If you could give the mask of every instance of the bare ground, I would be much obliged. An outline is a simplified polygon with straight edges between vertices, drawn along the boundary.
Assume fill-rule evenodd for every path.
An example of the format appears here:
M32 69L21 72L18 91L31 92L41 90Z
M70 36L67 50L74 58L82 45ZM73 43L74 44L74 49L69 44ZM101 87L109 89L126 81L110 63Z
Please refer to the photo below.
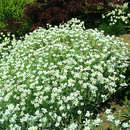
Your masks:
M123 34L125 35L121 35L119 36L125 40L123 41L128 43L128 49L130 49L130 34Z

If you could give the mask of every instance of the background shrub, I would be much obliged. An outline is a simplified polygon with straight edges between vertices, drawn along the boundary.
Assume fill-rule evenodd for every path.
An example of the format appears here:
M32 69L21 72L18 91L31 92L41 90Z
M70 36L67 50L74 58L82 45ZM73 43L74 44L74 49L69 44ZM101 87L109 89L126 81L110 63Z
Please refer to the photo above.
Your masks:
M122 4L124 0L112 0L108 2L109 1L103 0L54 0L49 0L51 1L45 0L33 0L25 1L27 0L14 1L8 2L7 0L3 0L1 1L1 5L0 24L0 31L5 32L9 32L14 33L18 37L27 33L39 27L46 27L47 22L48 23L52 25L58 25L63 22L65 22L69 20L74 17L75 17L84 21L85 21L85 27L88 28L97 28L101 22L102 17L102 13L108 11L110 7L110 3L112 3L112 5L117 4Z
M52 25L57 25L60 23L65 22L69 20L74 17L75 17L84 21L85 21L85 27L88 28L93 28L98 27L99 24L102 17L102 13L103 13L109 10L111 2L113 5L118 4L122 4L123 2L123 0L112 0L108 2L107 0L69 0L71 1L65 0L49 0L51 1L43 0L36 0L36 2L32 5L33 4L29 4L27 5L24 13L26 18L31 20L33 24L32 28L30 29L32 30L38 27L46 27L47 22L48 23Z
M0 21L1 21L7 18L17 18L18 19L22 17L23 15L24 8L25 4L30 3L34 2L32 1L34 0L10 0L12 1L6 0L1 0L0 3Z
M71 1L65 0L53 0L47 1L43 0L43 1L36 0L35 4L28 4L24 12L26 17L30 19L31 19L33 24L32 29L34 29L38 27L46 27L47 22L48 23L52 25L58 25L60 23L65 22L69 20L73 17L79 17L77 16L81 15L81 11L82 5L84 0L69 0Z
M30 22L24 19L19 19L19 20L15 18L7 18L1 22L1 25L0 32L2 32L6 35L7 35L9 31L11 34L15 34L16 38L18 39L22 36L29 32L29 31L32 25L30 20Z
M102 14L109 12L111 10L112 6L117 5L118 5L118 6L123 4L123 0L108 0L110 1L106 0L85 0L85 3L82 10L83 10L83 15L82 13L81 18L84 22L85 20L85 27L88 28L97 28L102 22Z
M13 128L20 129L30 129L35 127L39 129L62 129L73 120L77 122L84 121L87 111L93 113L100 103L105 101L114 93L121 88L127 86L124 80L126 68L128 66L126 60L128 59L125 44L120 39L113 36L104 36L103 33L96 30L86 30L83 23L76 19L73 19L65 24L59 26L52 27L48 24L48 29L39 28L25 37L25 41L18 40L11 50L9 55L3 55L0 65L0 125L0 129L9 129Z
M120 35L126 33L126 30L124 25L120 23L113 25L110 26L106 23L101 23L103 24L99 25L99 30L104 30L104 32L107 36L108 34L111 35Z
M27 3L33 3L34 0L10 0L12 1L8 0L0 0L0 32L8 33L9 32L14 33L18 36L25 34L27 32L28 32L30 23L27 23L24 19L23 17L24 7Z
M99 24L99 29L100 29L104 30L106 34L113 35L119 35L127 32L127 29L130 25L130 14L127 3L125 3L124 6L112 6L111 10L108 12L104 14L102 14L102 18L101 22L102 21L100 25Z

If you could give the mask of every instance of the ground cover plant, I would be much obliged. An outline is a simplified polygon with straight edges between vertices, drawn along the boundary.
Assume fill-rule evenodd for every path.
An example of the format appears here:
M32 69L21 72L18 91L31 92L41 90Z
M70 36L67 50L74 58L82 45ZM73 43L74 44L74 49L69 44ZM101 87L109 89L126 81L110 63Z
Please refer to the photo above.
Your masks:
M8 55L9 55L11 49L12 49L14 45L12 44L15 44L16 40L16 38L14 34L9 33L9 32L5 34L1 32L0 35L0 60L1 60L3 56ZM21 37L20 39L22 39Z
M73 129L77 127L79 129L85 128L86 129L99 125L102 121L99 119L91 120L91 125L88 125L88 117L94 118L94 112L100 103L104 102L114 93L118 90L127 87L124 74L128 65L127 62L127 50L124 43L120 39L113 36L104 36L103 32L99 32L98 30L85 30L84 23L77 19L73 19L63 25L52 27L49 24L47 29L40 28L25 36L24 40L13 41L12 48L9 53L2 53L2 58L0 62L0 129L23 129L21 130L30 129L62 129L66 128ZM80 126L76 124L84 124Z

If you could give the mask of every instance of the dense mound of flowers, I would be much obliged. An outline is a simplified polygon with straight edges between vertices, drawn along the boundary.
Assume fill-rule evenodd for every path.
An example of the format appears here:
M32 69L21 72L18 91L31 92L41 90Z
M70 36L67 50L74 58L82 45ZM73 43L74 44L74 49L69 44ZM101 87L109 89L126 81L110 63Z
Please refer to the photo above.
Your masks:
M127 53L125 45L121 40L113 36L104 36L103 33L96 30L85 30L84 23L76 19L72 19L71 21L62 25L53 27L49 24L47 29L40 28L25 36L25 39L16 41L16 45L13 40L13 46L8 55L3 54L0 65L0 129L29 129L33 128L40 129L62 129L73 120L76 121L85 120L85 114L89 111L92 113L96 106L108 99L108 98L120 88L126 86L124 80L125 76L124 75L127 65Z

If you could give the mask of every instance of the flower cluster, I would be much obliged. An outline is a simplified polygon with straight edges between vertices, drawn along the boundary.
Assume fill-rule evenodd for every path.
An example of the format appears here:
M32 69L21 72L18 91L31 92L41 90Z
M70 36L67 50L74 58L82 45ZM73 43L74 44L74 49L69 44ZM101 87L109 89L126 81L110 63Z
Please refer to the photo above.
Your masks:
M16 42L16 40L15 35L12 35L9 33L8 32L6 36L2 31L0 34L0 60L3 56L4 55L8 55L10 51L13 47Z
M115 117L116 116L113 116L110 109L106 109L106 113L105 111L107 119L107 120L113 123L115 127L126 128L124 129L129 128L130 128L130 121L127 121L127 119L124 123L124 121L121 122L120 120L116 120Z
M124 10L126 10L126 8L123 8L119 6L117 7L110 12L104 15L103 13L102 17L103 19L108 21L110 26L114 25L118 23L122 23L126 25L129 23L130 15L130 13L126 13L128 12Z
M102 127L103 120L101 120L97 115L96 119L92 119L92 117L93 113L91 113L88 111L87 111L85 116L86 118L84 121L79 123L80 122L71 122L70 125L69 125L65 128L63 129L66 130L78 130L82 128L84 128L84 130L92 130L97 128L98 126L99 130L101 128L102 130L103 126ZM130 127L130 123L129 119L128 121L122 121L118 119L116 119L117 117L112 115L111 109L106 109L105 113L106 121L108 121L108 122L113 124L112 126L116 129L129 129Z
M124 43L120 39L113 36L104 36L103 32L99 32L98 30L85 30L84 23L76 19L72 19L67 23L53 27L49 24L47 29L40 28L25 36L25 39L16 41L9 55L3 54L0 64L0 129L30 129L56 129L58 128L63 129L73 118L75 121L84 120L89 117L98 104L106 100L120 88L127 86L124 80L124 74L128 65L127 62L127 50ZM93 123L97 125L102 121L97 118ZM70 127L77 127L74 123ZM87 111L91 109L90 113ZM89 118L85 123L89 121Z
M85 120L84 118L83 122L78 123L80 122L76 123L77 122L71 122L70 125L69 125L65 128L63 129L66 130L78 130L82 128L84 128L84 130L90 130L97 127L101 125L102 121L101 119L97 117L96 119L92 119L92 117L93 113L90 113L88 110L85 115Z

